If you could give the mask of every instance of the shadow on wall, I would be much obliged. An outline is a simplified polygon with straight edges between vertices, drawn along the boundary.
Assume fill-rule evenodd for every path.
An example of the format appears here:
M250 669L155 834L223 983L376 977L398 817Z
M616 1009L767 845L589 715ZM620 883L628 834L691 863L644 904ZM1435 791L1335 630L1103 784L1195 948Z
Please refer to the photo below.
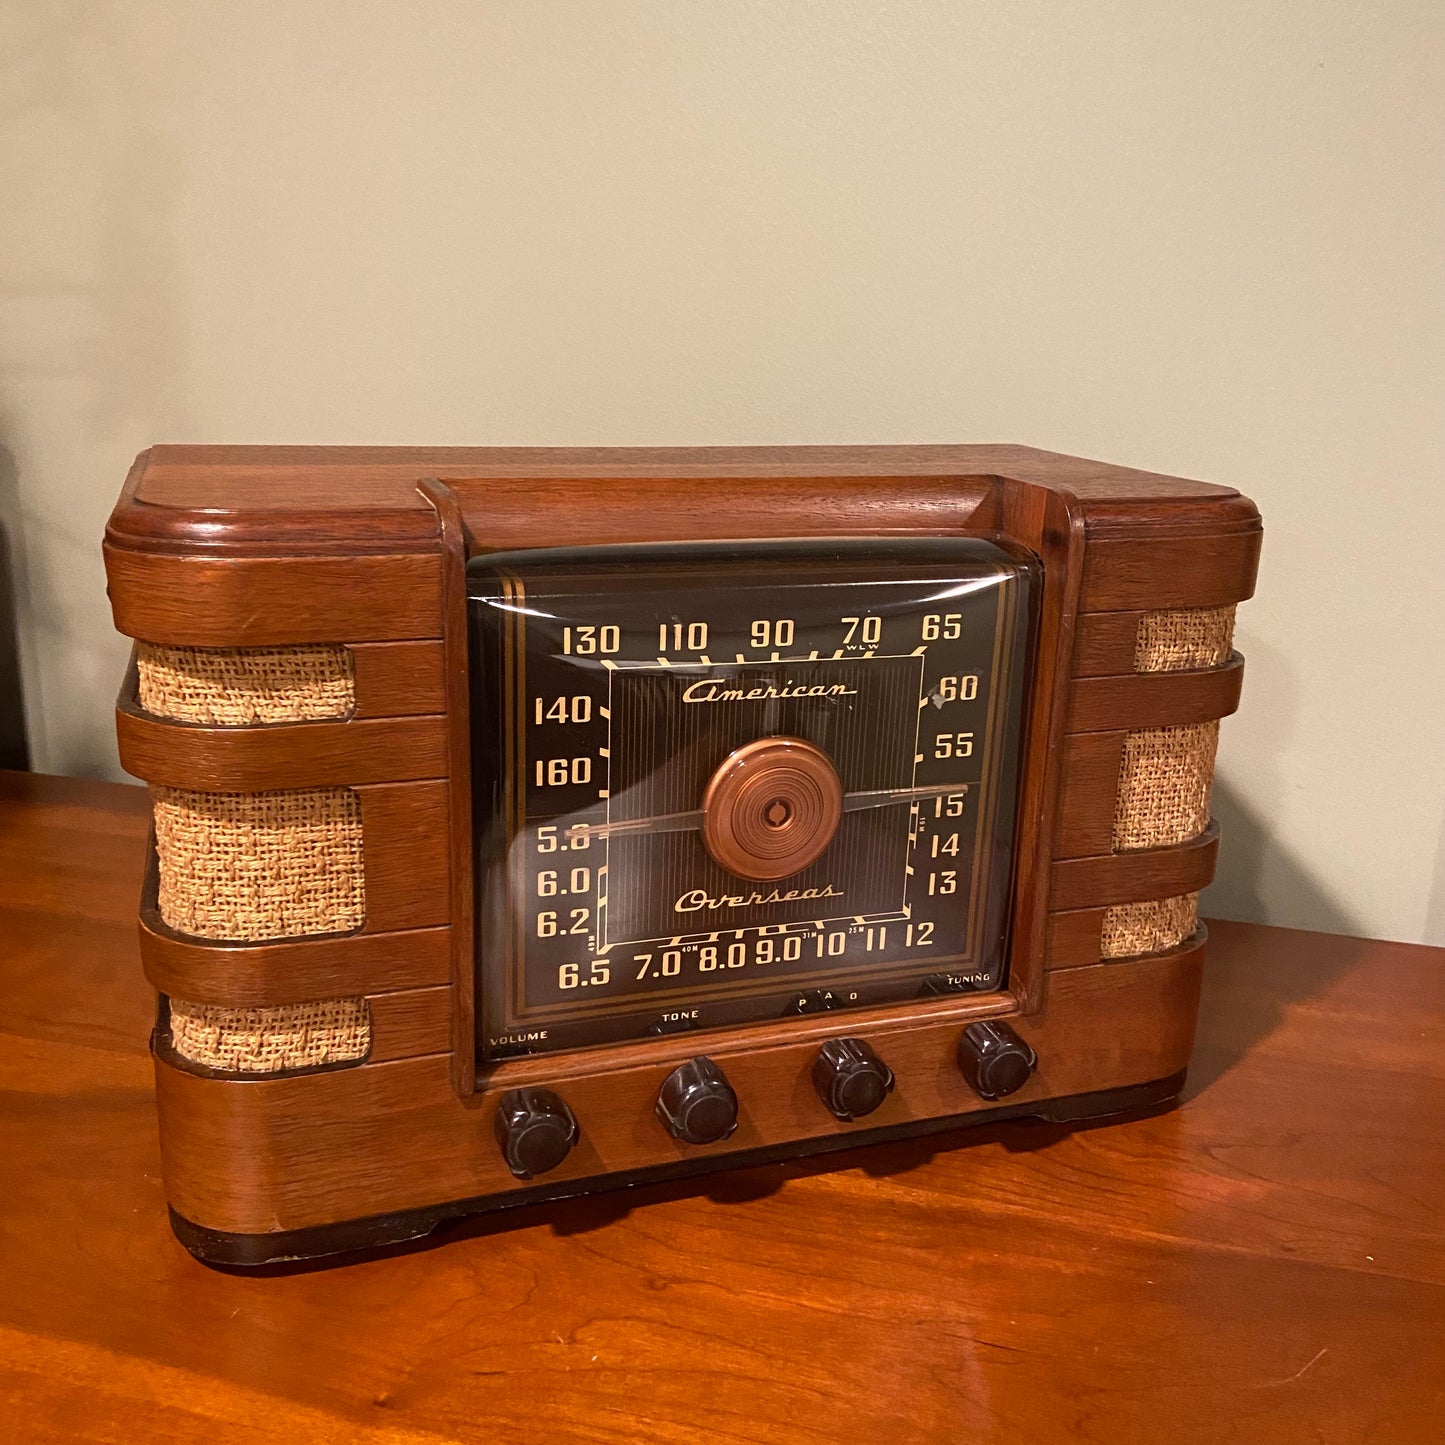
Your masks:
M18 570L10 542L11 528L17 505L17 470L13 453L0 446L0 768L22 770L29 769L29 756L22 695L15 602Z
M1200 909L1203 915L1245 921L1261 921L1282 910L1301 927L1320 932L1356 934L1361 926L1358 919L1322 890L1314 878L1285 851L1271 828L1260 804L1247 800L1235 787L1217 777L1211 795L1211 813L1221 828L1221 877L1201 896ZM1262 886L1267 878L1270 898L1263 897Z
M1299 754L1300 731L1303 726L1297 658L1249 631L1248 603L1244 605L1235 645L1247 660L1240 718L1223 720L1220 766L1216 771L1211 796L1211 814L1221 827L1219 866L1214 882L1200 897L1200 912L1206 916L1252 922L1277 921L1282 925L1329 933L1358 934L1365 925L1347 904L1325 892L1307 865L1307 856L1290 855L1282 845L1271 809L1282 805L1296 780L1287 773L1282 760ZM1229 743L1234 728L1243 728L1254 745L1247 754L1253 761L1246 776L1234 772Z
M45 772L120 777L110 705L130 646L111 629L99 543L107 515L133 455L152 441L196 436L187 387L189 345L180 222L188 179L168 97L156 90L155 56L141 49L146 31L116 5L83 0L52 0L46 5L0 7L0 173L3 177L7 244L0 258L0 308L28 321L0 333L0 438L11 439L15 457L0 464L0 523L10 544L9 592L0 626L19 629L25 667L30 755ZM0 712L7 718L17 702L0 659Z
M1347 905L1325 891L1304 860L1285 849L1270 810L1286 795L1289 783L1278 761L1288 756L1300 715L1292 659L1255 636L1248 636L1236 644L1249 660L1243 707L1248 714L1270 718L1270 764L1235 782L1225 773L1215 773L1210 812L1221 828L1220 870L1214 882L1200 897L1200 912L1206 919L1257 922L1273 917L1288 920L1292 927L1328 934L1359 935L1365 926ZM1269 932L1247 933L1219 924L1207 955L1195 1051L1185 1097L1198 1095L1277 1029L1288 1011L1328 993L1353 967L1368 944L1321 946L1311 967L1284 969L1273 967L1273 952L1284 940Z
M1210 810L1222 829L1221 874L1201 898L1200 911L1204 916L1255 922L1283 912L1295 926L1313 931L1360 936L1369 931L1359 918L1322 890L1314 878L1282 849L1260 807L1245 800L1235 789L1216 779ZM1436 848L1433 877L1417 941L1438 946L1445 943L1445 831L1443 827ZM1267 878L1269 898L1262 897L1261 883Z
M1426 914L1421 938L1423 942L1438 945L1445 945L1445 827L1443 825L1438 844L1431 890L1426 906Z

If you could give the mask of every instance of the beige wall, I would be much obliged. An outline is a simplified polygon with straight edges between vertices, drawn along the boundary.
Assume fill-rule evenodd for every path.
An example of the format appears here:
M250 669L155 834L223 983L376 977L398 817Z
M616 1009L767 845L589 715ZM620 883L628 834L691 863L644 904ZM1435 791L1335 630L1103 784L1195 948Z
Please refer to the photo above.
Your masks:
M1258 499L1269 527L1259 597L1242 612L1246 706L1226 727L1217 808L1228 829L1214 912L1445 943L1444 408L1445 5L1420 2L936 3L392 0L115 0L12 0L0 9L0 503L19 575L28 714L39 769L115 775L109 709L126 648L109 630L97 538L131 455L152 440L635 443L1011 440L1234 484Z

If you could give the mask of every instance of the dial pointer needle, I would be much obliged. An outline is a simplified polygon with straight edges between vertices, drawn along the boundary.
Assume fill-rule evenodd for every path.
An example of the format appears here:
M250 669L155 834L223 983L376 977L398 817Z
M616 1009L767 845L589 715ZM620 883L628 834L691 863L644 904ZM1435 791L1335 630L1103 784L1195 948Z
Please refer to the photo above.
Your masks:
M588 837L606 837L699 830L702 826L704 815L701 810L685 811L587 826ZM968 784L950 783L906 788L857 791L843 795L842 809L845 813L901 804L949 794L968 793Z
M843 812L848 812L922 800L952 794L968 793L970 784L949 783L905 788L854 792L845 794L843 800Z

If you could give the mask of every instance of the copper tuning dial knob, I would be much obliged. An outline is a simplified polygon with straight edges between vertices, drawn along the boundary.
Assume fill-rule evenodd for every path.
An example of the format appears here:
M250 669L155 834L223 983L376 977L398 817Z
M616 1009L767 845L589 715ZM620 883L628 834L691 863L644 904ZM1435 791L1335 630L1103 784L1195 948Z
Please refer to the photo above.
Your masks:
M775 881L797 873L815 861L831 843L842 815L843 789L836 769L827 754L811 743L792 737L770 737L750 742L732 752L716 770L704 791L702 835L707 852L720 866L739 877L759 881Z

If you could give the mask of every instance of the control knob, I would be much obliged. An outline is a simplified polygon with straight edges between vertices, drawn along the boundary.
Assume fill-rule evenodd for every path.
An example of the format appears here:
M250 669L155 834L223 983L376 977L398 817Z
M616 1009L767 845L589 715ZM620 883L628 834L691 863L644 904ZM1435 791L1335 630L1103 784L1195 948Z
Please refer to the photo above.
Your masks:
M1036 1067L1037 1057L1034 1051L1006 1022L985 1020L970 1025L964 1032L958 1050L958 1063L969 1085L982 1099L993 1100L1013 1093L1024 1085Z
M893 1073L866 1041L856 1038L837 1038L826 1041L815 1056L812 1071L813 1082L824 1104L835 1117L846 1122L869 1114L878 1108L894 1087Z
M579 1126L569 1107L559 1095L544 1087L512 1089L503 1095L494 1119L494 1130L508 1168L514 1176L525 1180L549 1171L562 1162L580 1136Z
M738 1125L738 1100L723 1071L707 1056L698 1056L676 1067L663 1083L655 1106L658 1119L673 1137L684 1143L705 1144L717 1142L730 1136Z

